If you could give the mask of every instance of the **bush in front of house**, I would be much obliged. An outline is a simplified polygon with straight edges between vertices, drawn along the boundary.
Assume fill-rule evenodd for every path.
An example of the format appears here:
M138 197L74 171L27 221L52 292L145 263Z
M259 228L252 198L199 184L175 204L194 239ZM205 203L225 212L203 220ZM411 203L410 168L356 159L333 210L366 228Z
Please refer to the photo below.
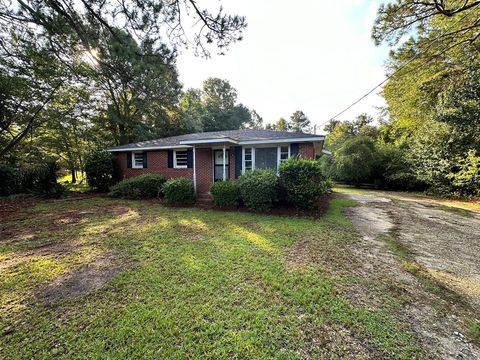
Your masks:
M314 208L317 204L320 198L327 192L328 188L327 180L323 173L321 164L314 160L310 160L294 157L282 163L279 169L280 184L285 190L287 197L287 201L298 209L307 210Z
M213 183L210 188L210 192L213 198L213 203L217 206L225 208L230 208L238 206L240 195L240 191L238 186L235 182L231 181L219 181Z
M191 205L195 203L196 197L194 188L193 183L190 179L184 178L173 178L166 181L163 187L163 191L166 203L170 205Z
M85 170L88 184L94 189L100 191L108 191L109 188L114 182L115 157L110 153L106 151L97 151L92 153L87 157L85 165Z
M0 196L8 196L17 193L20 185L20 176L19 171L15 168L9 165L4 164L0 164Z
M278 178L274 170L267 169L257 169L259 170L248 171L239 178L240 184L240 191L241 197L247 208L254 211L261 212L265 212L270 210L277 199L278 189Z
M113 197L138 198L153 198L161 196L163 193L163 186L167 180L163 175L148 173L126 179L111 187L109 195Z

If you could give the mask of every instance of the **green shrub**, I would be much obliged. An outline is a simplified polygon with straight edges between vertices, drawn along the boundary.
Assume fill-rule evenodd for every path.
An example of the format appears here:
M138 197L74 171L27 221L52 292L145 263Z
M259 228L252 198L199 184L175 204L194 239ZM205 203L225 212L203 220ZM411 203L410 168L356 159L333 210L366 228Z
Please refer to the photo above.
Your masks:
M85 166L85 170L88 183L92 188L101 191L108 191L109 188L114 182L115 157L110 153L106 151L97 151L92 153L87 157Z
M109 195L115 197L140 198L151 198L158 197L163 194L162 192L162 188L166 181L166 179L163 175L149 173L126 179L118 183L111 188Z
M10 166L0 165L0 195L3 196L20 193L33 193L44 196L51 197L59 197L64 194L65 189L61 184L57 183L57 177L58 165L54 162L48 162L43 164L34 166L29 166L24 168L16 169Z
M295 157L281 163L279 170L280 180L281 186L285 188L288 201L297 208L305 210L312 209L317 204L319 200L328 190L325 175L324 177L320 163L314 160L308 160Z
M167 204L172 205L190 205L195 203L196 198L193 183L190 179L184 178L174 178L167 180L163 187L163 191Z
M19 171L12 166L0 164L0 196L8 196L14 194L19 190L20 176Z
M270 210L277 199L278 191L278 179L275 171L267 169L258 169L260 170L248 171L240 177L240 190L241 196L245 204L250 210L262 212Z
M65 187L57 182L57 174L56 174L59 169L58 164L54 162L49 162L36 168L34 178L34 191L39 194L44 196L51 197L59 197L63 195L65 191Z
M213 198L213 202L216 206L223 207L234 207L238 206L239 199L240 195L240 191L238 186L235 182L231 181L220 181L214 182L211 186L210 191Z

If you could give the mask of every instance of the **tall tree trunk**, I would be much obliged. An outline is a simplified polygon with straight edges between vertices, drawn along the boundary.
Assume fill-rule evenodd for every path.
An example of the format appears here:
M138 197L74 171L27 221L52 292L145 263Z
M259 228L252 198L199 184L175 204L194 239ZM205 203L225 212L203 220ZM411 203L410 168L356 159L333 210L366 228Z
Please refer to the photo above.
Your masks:
M71 183L74 184L76 184L77 180L76 179L76 170L73 166L71 169L72 180Z

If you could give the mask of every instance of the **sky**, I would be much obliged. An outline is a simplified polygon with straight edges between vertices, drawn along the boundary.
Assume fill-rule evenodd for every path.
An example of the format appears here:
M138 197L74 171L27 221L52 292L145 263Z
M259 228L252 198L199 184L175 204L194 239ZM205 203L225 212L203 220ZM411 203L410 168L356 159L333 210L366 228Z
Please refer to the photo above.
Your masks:
M180 52L177 62L181 81L186 89L192 87L199 88L207 77L217 77L228 80L238 93L238 101L259 113L266 123L273 123L281 117L288 118L295 110L302 110L321 133L326 121L352 103L384 79L384 64L388 56L388 48L374 46L370 33L381 0L339 0L331 1L305 0L288 1L284 0L221 0L226 12L246 16L248 25L242 41L232 45L224 56L214 54L208 59L197 57L190 51ZM337 119L352 120L358 115L365 112L375 117L378 113L377 107L385 104L381 96L376 92Z

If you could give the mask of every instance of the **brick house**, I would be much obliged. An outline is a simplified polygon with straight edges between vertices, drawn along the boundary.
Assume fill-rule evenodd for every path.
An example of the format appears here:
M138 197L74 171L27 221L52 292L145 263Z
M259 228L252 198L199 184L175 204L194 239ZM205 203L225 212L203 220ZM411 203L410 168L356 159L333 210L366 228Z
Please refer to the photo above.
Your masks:
M280 163L293 156L299 156L313 160L323 149L324 136L271 130L256 130L246 129L238 130L196 133L170 137L118 146L107 150L116 155L119 180L139 175L145 173L157 173L170 177L186 177L192 179L197 193L202 194L208 193L211 183L218 180L236 179L244 172L252 169L265 168L277 169Z

